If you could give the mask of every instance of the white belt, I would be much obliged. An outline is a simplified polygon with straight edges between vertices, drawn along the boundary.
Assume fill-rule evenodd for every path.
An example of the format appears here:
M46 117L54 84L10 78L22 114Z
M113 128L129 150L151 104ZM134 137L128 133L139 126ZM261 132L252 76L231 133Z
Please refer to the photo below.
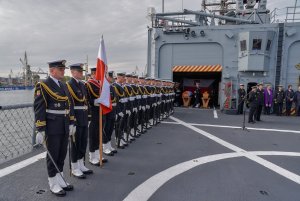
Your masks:
M126 98L121 98L119 101L122 103L125 103L129 100Z
M84 106L74 106L74 110L87 110L88 108L86 105Z
M116 103L112 103L112 106L116 106L117 104Z
M141 95L137 95L136 97L137 99L141 99Z
M145 98L149 97L146 95L141 96L144 98Z
M129 97L130 102L131 101L134 101L135 99L135 97Z
M47 114L48 113L55 114L61 114L65 115L69 114L69 110L56 110L46 109Z

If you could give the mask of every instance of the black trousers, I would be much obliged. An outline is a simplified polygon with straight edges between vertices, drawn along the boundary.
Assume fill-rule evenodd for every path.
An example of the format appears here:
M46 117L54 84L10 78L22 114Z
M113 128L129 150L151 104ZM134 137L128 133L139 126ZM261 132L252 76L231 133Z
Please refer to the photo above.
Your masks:
M292 103L294 103L290 101L286 101L286 115L289 116L291 112Z
M92 119L89 127L89 138L88 136L89 142L89 150L90 152L94 152L99 149L99 120L95 119Z
M106 118L106 121L103 134L103 144L105 144L109 142L110 140L111 142L111 137L113 132L115 123L115 119L113 118Z
M69 134L60 134L56 135L48 135L46 141L46 145L48 150L57 166L60 172L64 171L63 170L64 162L66 157L68 145L68 140ZM48 175L50 177L54 177L58 173L55 167L48 154L47 153L46 159Z
M277 103L277 115L280 116L282 115L283 103Z
M263 106L262 105L258 105L256 109L255 118L257 121L260 121L261 114L262 112L262 108Z
M296 109L297 109L297 116L300 116L300 105L298 105Z
M71 148L71 153L72 161L73 163L77 161L85 156L87 144L88 132L88 127L86 126L76 126L76 129L75 138L74 137L70 138L72 139ZM75 143L74 141L75 140Z
M249 113L248 122L254 122L254 116L256 111L256 107L250 107Z
M243 114L244 101L239 101L238 110L238 114Z

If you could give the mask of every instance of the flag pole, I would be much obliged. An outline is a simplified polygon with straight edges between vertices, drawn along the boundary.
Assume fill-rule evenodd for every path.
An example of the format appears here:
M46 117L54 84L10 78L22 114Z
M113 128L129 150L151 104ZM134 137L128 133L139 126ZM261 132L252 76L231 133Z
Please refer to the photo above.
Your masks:
M102 139L103 133L102 116L102 114L101 103L99 106L99 118L100 116L99 121L99 149L100 161L99 159L100 163L100 167L104 166L103 165L103 160L102 162L103 154L103 143ZM103 89L100 89L100 94L102 90Z

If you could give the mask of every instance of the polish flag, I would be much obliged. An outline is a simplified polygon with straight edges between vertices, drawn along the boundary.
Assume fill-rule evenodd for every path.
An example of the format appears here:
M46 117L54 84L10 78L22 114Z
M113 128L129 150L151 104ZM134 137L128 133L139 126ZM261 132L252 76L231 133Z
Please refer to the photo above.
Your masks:
M107 63L105 47L103 37L102 35L101 39L98 53L96 69L96 79L100 81L100 104L103 114L106 114L112 111L112 105L110 93L110 85L107 79L106 78L107 67Z

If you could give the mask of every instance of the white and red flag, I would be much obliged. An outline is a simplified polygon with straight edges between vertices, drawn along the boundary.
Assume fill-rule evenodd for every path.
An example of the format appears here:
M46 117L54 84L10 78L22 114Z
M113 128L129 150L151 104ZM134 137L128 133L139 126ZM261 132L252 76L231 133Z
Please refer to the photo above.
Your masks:
M98 53L96 69L96 79L100 81L100 87L101 85L100 92L100 104L103 114L107 114L107 113L111 112L112 108L111 96L110 95L110 85L107 79L106 78L107 67L107 63L105 47L103 36L102 35L101 39Z

